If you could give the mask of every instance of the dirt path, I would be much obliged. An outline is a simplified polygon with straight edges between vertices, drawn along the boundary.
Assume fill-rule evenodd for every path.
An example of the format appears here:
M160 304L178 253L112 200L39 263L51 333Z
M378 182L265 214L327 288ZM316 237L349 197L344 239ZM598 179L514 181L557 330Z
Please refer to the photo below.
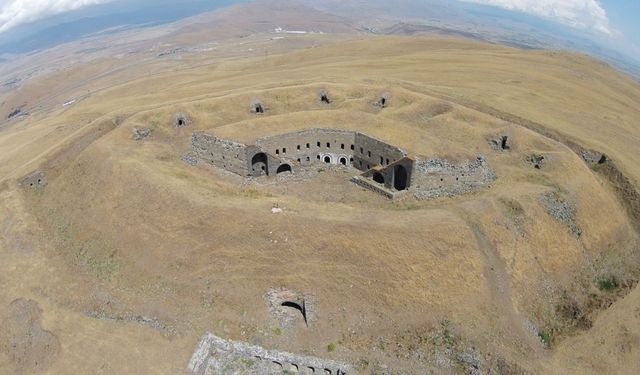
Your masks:
M483 273L489 287L490 297L498 317L498 320L506 330L516 337L531 350L531 355L540 358L543 354L543 347L539 339L530 331L526 327L525 320L515 308L512 301L511 284L511 277L507 271L506 263L504 259L500 257L496 249L483 232L479 224L470 219L468 213L460 210L456 210L461 219L465 221L473 233L479 248L485 260L486 264Z

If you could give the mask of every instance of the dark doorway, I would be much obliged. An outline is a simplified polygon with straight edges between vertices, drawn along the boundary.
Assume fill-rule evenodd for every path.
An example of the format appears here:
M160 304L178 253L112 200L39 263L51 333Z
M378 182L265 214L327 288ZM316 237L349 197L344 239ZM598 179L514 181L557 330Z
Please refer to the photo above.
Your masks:
M408 186L408 175L407 171L405 167L401 165L397 165L394 169L394 188L399 191L406 190Z
M255 176L269 175L268 164L268 156L264 153L256 153L252 158L251 165L252 163L252 174Z
M285 173L287 172L291 173L292 171L292 167L288 164L283 164L279 166L277 170L277 174Z
M380 184L384 184L385 182L384 176L379 172L375 172L373 175L373 180L378 183Z
M331 162L331 157L329 156L325 156L324 158L324 162L328 164L332 163Z
M340 160L340 164L344 165L345 167L347 164L347 159L343 157L341 157Z
M281 306L286 307L292 308L298 310L302 315L306 326L307 325L308 327L308 323L307 319L305 302L303 300L301 304L299 303L294 302L290 301L286 301L281 304Z
M510 148L509 144L508 143L509 139L508 136L502 136L500 144L501 149L504 150L509 150Z

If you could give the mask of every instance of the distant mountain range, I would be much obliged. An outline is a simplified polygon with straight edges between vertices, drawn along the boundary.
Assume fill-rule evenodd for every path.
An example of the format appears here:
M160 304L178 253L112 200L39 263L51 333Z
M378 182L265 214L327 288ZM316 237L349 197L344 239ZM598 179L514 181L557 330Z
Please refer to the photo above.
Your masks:
M362 26L371 31L386 34L429 34L452 35L470 38L522 48L568 50L585 53L602 60L640 79L640 56L635 56L625 53L622 46L615 45L615 41L599 35L571 28L561 24L522 13L489 6L452 0L397 0L393 1L375 0L327 0L321 1L301 0L306 4L329 13L351 18L360 22Z
M640 79L640 59L629 55L619 46L613 45L611 40L525 14L482 5L451 0L396 0L392 1L374 0L331 0L272 1L262 0L264 4L295 7L299 3L341 17L351 26L358 25L360 32L399 35L447 35L474 39L521 48L546 49L561 49L583 52L605 61ZM118 1L89 7L18 27L0 35L0 63L12 55L25 54L100 33L116 33L124 30L168 24L233 4L247 2L242 0L159 0L150 5L148 0ZM306 20L300 18L299 22L302 26Z
M92 6L18 27L0 35L0 54L22 54L53 47L60 44L69 42L101 32L113 33L134 28L147 27L171 23L176 21L243 1L237 0L156 0L151 5L149 0L120 0L114 2Z

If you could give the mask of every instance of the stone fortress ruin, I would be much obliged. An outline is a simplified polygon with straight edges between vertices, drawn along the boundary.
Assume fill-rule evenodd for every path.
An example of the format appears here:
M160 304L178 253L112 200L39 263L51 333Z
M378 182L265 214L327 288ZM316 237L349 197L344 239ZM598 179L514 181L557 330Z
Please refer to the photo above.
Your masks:
M359 132L337 129L315 128L261 138L256 140L254 144L248 145L201 132L193 134L192 141L193 150L198 159L241 176L250 177L274 176L285 173L299 173L320 163L353 168L356 173L352 179L355 184L392 199L411 191L417 199L423 199L455 195L476 190L491 183L496 178L484 159L480 157L461 165L456 165L446 160L426 158L409 154L398 147Z

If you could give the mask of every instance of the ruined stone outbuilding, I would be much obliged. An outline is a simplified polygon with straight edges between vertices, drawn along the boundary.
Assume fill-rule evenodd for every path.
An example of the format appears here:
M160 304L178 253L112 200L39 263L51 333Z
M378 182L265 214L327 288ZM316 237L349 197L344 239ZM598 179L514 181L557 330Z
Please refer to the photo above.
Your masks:
M195 375L236 374L251 374L256 375L293 373L297 374L330 375L345 375L353 373L349 365L330 360L313 357L296 355L291 353L268 350L261 347L235 341L225 340L210 333L206 333L200 340L188 365L188 370Z
M20 186L24 188L37 189L45 187L47 184L46 174L42 171L36 171L26 176L20 180Z

